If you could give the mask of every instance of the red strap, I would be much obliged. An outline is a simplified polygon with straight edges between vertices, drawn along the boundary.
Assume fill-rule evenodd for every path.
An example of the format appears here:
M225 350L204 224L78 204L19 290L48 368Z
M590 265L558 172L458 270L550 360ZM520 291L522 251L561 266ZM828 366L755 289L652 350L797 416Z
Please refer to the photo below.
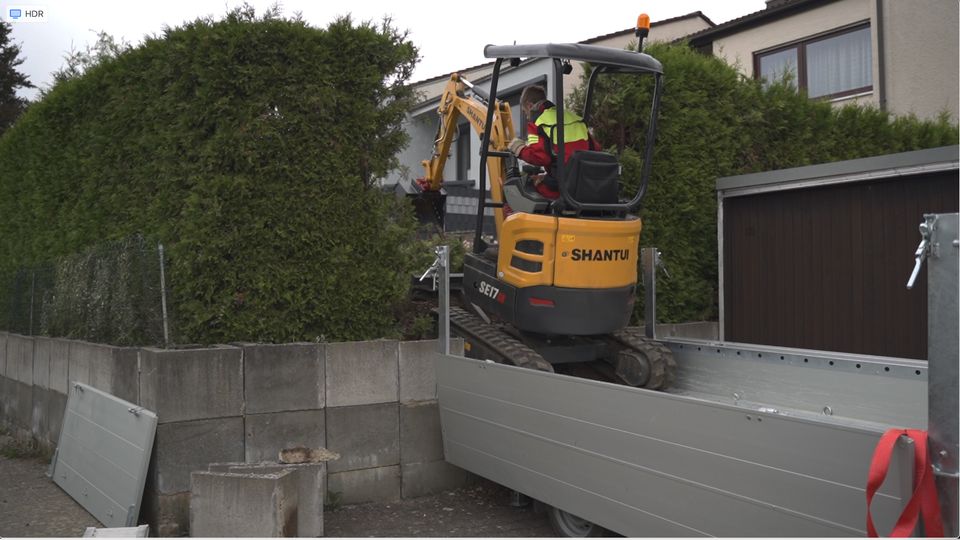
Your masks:
M890 537L911 537L922 513L926 536L943 536L943 532L940 507L934 482L932 468L928 460L927 449L927 431L916 430L890 429L882 436L875 450L869 469L866 491L867 511L867 531L869 537L878 537L870 510L870 505L875 494L885 480L894 446L902 434L915 440L914 465L914 492L892 530Z

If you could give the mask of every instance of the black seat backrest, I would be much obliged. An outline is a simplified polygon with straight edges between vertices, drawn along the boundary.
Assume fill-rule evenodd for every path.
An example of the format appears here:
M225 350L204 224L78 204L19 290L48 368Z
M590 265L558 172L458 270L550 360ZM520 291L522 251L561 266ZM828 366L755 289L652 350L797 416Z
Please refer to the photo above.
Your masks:
M595 151L575 151L566 164L562 181L567 191L575 201L587 204L618 204L618 195L620 167L616 157L608 153Z

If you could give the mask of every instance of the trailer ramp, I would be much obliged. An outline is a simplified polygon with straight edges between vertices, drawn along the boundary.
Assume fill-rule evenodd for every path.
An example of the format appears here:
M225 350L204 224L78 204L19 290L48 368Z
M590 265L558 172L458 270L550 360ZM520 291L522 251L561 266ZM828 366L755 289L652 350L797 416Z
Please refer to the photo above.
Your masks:
M670 343L681 371L675 393L657 392L443 354L435 358L446 461L626 536L791 536L865 536L865 485L870 458L880 435L889 427L926 427L926 364L919 362L825 354L815 356L809 351L743 347L688 340ZM880 530L890 529L911 491L910 471L913 448L899 442L890 472L871 509Z

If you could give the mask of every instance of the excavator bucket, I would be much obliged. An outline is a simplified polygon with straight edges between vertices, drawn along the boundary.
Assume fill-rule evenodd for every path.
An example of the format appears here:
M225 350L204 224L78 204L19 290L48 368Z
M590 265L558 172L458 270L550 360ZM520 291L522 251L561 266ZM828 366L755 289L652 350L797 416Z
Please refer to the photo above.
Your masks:
M421 226L436 225L442 232L444 225L446 193L443 189L438 191L421 191L410 193L406 195L413 205L416 218Z

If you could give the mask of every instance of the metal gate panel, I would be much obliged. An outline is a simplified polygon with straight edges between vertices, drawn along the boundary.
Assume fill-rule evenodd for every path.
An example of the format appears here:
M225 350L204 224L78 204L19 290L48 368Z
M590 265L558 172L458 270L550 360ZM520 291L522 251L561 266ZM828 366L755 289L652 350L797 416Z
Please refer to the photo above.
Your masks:
M437 370L444 443L447 461L627 536L838 536L863 535L865 507L863 490L870 456L883 428L846 425L837 419L811 420L689 397L649 391L438 354ZM901 447L890 475L872 509L882 528L890 526L902 507L901 493L909 493L909 464Z
M677 381L669 391L722 403L738 404L751 408L775 408L796 415L822 417L826 411L839 422L869 424L919 429L927 427L927 393L928 366L926 361L733 343L710 343L702 341L667 338L665 342L672 350L678 363Z
M136 525L157 422L156 414L82 383L71 383L63 425L52 471L54 481L102 523L107 527L127 527Z

